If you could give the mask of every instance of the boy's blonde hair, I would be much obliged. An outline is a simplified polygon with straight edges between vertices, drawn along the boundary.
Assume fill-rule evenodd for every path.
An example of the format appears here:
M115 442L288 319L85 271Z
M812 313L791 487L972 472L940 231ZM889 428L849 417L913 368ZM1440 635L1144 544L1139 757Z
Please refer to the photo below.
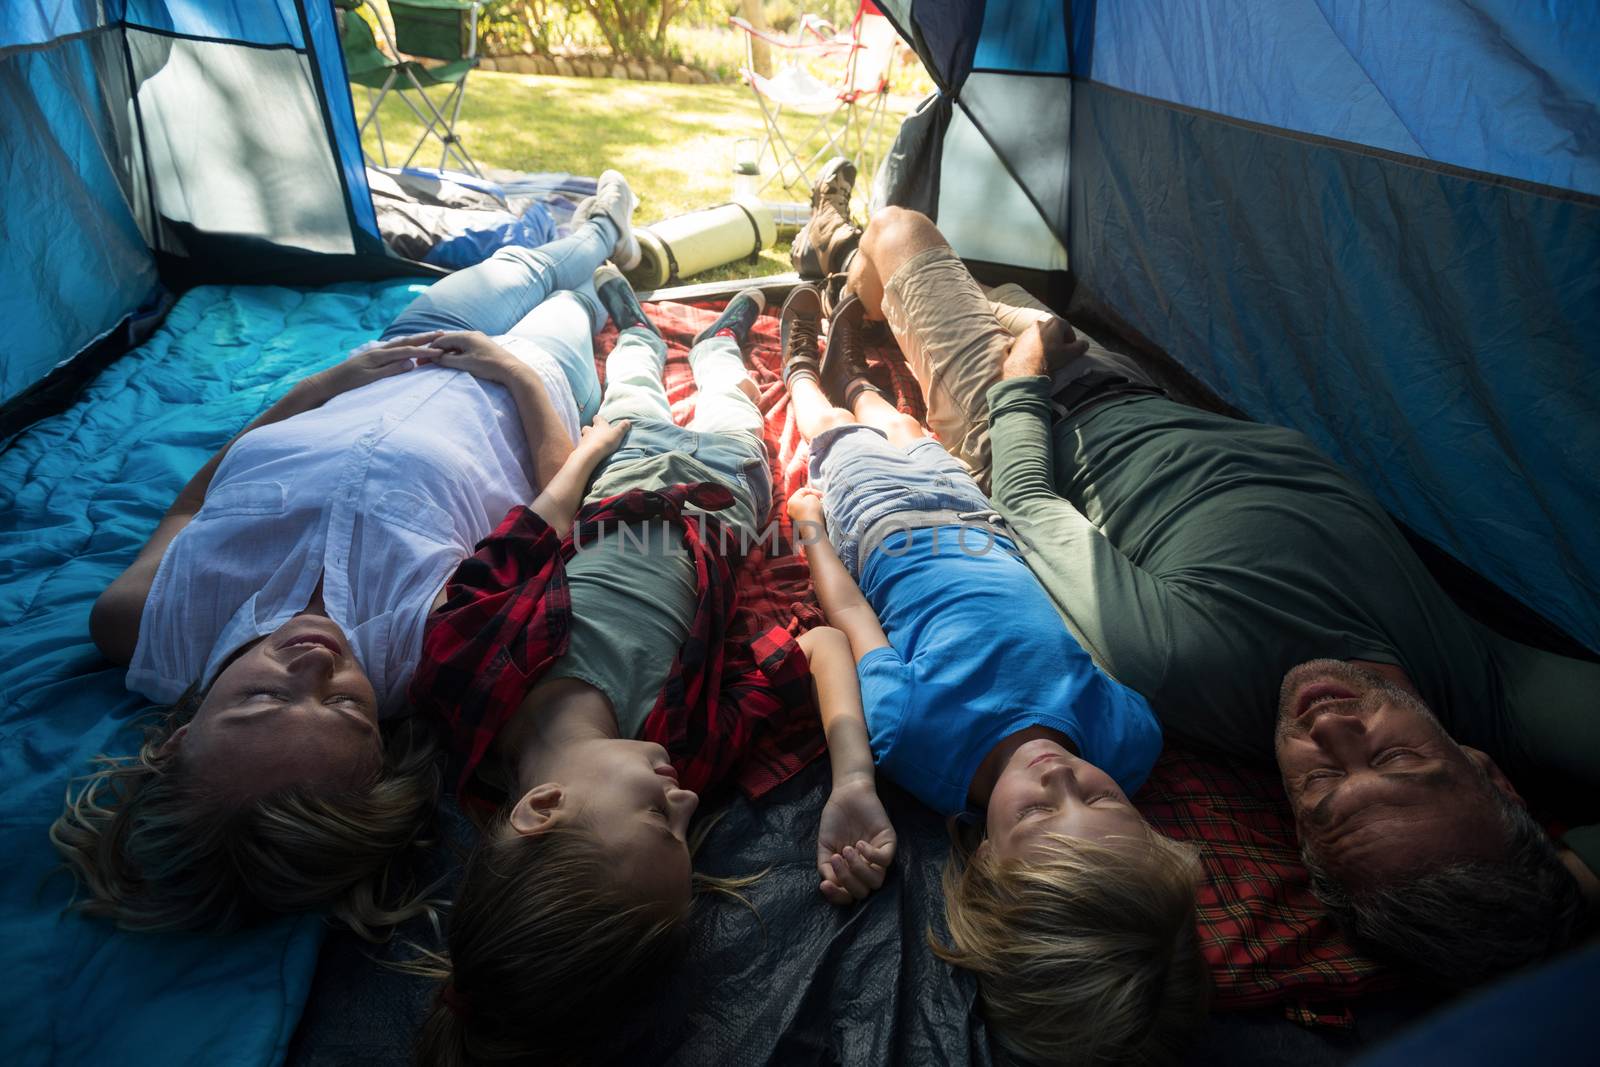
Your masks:
M1209 980L1195 930L1195 902L1201 867L1191 848L1151 832L1145 839L1104 843L1058 836L1048 858L1023 861L999 859L992 847L965 848L960 841L944 876L949 946L929 937L940 958L976 973L983 1013L1002 1046L1031 1061L1060 1065L1163 1064L1178 1060L1208 1014Z
M87 895L73 902L78 910L112 919L126 929L226 931L283 913L323 910L367 940L380 940L393 924L433 909L413 876L416 854L429 845L442 778L430 726L410 718L383 726L382 766L372 780L356 788L327 793L300 787L287 787L240 803L219 797L191 773L179 751L166 742L198 712L204 694L192 686L160 721L148 727L136 757L97 757L98 768L68 790L65 807L50 829L50 838Z

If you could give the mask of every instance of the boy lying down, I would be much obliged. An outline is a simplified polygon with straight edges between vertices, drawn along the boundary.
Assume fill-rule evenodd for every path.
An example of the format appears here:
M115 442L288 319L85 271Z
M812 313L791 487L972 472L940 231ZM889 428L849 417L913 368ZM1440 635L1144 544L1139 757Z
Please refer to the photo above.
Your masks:
M897 411L868 381L860 342L861 304L852 297L834 313L826 356L818 353L819 293L806 286L793 292L782 314L784 376L800 433L811 443L810 482L788 501L833 638L855 661L860 691L829 669L827 641L809 650L833 768L835 788L821 820L818 860L822 894L841 904L881 886L893 831L874 792L873 764L941 814L971 819L974 840L959 844L945 877L949 945L933 945L940 957L977 973L984 1012L1003 1044L1031 1059L1052 1063L1161 1062L1175 1058L1206 1014L1208 982L1193 927L1198 864L1186 848L1153 832L1127 798L1146 777L1161 748L1160 728L1145 700L1098 669L1064 625L967 470L913 419ZM1037 326L1015 343L1042 345ZM805 536L825 523L830 538Z

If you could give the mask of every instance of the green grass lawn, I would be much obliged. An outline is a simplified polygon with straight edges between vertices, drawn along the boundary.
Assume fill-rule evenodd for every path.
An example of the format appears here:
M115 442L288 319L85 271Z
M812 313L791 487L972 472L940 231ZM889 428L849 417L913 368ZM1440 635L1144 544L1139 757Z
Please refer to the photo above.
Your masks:
M643 223L726 202L732 194L735 141L762 135L762 120L751 92L742 84L688 85L620 80L550 77L479 71L472 73L457 132L480 166L527 172L558 171L595 176L608 167L622 171L640 197L637 221ZM393 93L379 112L392 163L399 164L420 132L421 125ZM765 250L755 265L742 262L694 277L696 281L787 272L789 234L780 234L776 247ZM900 119L916 102L911 98L892 98L882 145L886 150ZM772 185L762 194L766 200L803 201L805 190L781 190ZM437 141L417 157L422 166L438 164ZM796 136L808 128L802 118L791 123L785 116L785 135ZM857 217L863 218L867 175L858 182ZM364 140L370 157L377 160L377 141L371 125ZM364 90L356 95L358 118L366 112Z

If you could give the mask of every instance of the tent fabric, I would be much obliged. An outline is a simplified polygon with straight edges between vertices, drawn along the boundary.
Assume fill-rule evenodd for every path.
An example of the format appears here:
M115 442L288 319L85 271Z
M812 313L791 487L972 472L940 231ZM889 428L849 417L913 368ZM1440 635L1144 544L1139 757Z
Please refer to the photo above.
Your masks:
M154 340L104 371L69 410L22 433L0 457L0 707L0 850L8 859L0 889L0 932L10 975L0 995L0 1045L14 1065L104 1063L268 1065L282 1061L311 981L326 925L319 915L296 917L230 936L122 934L105 922L63 912L73 890L46 838L72 775L84 773L97 752L132 752L139 737L131 725L153 707L124 688L122 671L104 662L87 639L87 617L94 599L133 557L188 475L298 378L339 359L353 346L373 338L416 294L411 283L347 283L315 291L270 288L201 287L183 296Z
M889 7L954 107L944 126L940 175L889 191L890 201L931 211L947 232L979 235L990 222L992 179L974 163L969 123L1065 247L1077 303L1164 352L1224 402L1252 418L1299 428L1373 490L1401 522L1590 648L1600 652L1600 562L1596 558L1597 377L1600 371L1600 76L1600 10L1588 4L1434 0L1398 5L1355 0L1077 1L1068 5L918 0ZM952 40L965 17L982 27L967 65ZM995 239L963 238L964 242L992 257Z
M0 52L0 225L4 286L0 286L0 318L11 332L5 357L0 360L0 403L8 402L62 361L110 331L130 312L149 301L158 287L156 263L123 190L135 181L116 129L128 121L120 102L126 97L125 77L119 85L120 49L112 31L97 30L48 48Z
M20 396L153 300L157 287L221 277L259 281L292 273L306 282L411 270L384 252L370 196L332 10L325 0L78 0L62 4L20 0L0 10L0 197L6 285L0 309L24 334L0 368L0 403L9 419Z
M1600 62L1600 7L1589 3L1530 3L1519 0L1421 0L1400 4L1337 0L1233 0L1201 5L1183 0L1102 0L1073 6L1078 17L1093 20L1087 48L1075 55L1074 73L1099 83L1222 115L1585 193L1600 195Z
M1590 646L1600 649L1600 499L1594 492L1600 425L1600 208L1312 142L1277 136L1082 83L1075 94L1070 258L1080 285L1247 415L1297 428L1365 483L1395 516ZM1264 188L1262 173L1276 174L1282 184Z

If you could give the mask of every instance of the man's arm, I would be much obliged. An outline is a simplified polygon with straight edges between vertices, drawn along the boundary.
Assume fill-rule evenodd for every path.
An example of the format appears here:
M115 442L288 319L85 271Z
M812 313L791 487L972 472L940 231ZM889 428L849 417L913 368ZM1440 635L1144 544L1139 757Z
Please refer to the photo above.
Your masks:
M1080 642L1103 668L1120 682L1144 693L1154 692L1164 681L1171 646L1173 598L1162 582L1133 564L1090 521L1056 493L1052 469L1050 382L1042 359L1032 360L1014 351L1004 365L1002 381L991 387L988 396L992 453L991 491L993 502L1021 541L1025 559Z

